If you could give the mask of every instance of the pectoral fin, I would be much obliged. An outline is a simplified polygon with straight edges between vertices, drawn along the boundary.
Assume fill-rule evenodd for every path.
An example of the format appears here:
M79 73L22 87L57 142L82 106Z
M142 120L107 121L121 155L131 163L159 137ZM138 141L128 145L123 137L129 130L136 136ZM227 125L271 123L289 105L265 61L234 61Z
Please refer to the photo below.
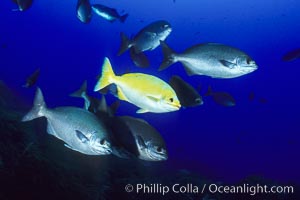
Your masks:
M152 38L154 38L158 35L156 33L150 32L145 32L146 36Z
M140 146L142 150L143 149L147 148L147 147L143 139L139 134L136 138L136 140L138 144L139 148Z
M149 112L148 110L142 108L138 110L137 109L136 113L140 113L138 114Z
M89 139L81 132L77 130L76 131L76 135L79 140L83 143L85 143L89 141Z
M48 119L47 122L48 120L47 125L47 133L53 135L53 136L57 136L57 135L50 121Z
M160 100L161 99L154 96L148 96L146 97L152 101L155 101L156 102Z
M184 64L184 68L185 70L189 77L190 76L195 75L195 74L190 68L185 65ZM199 74L197 75L202 75L200 74Z
M235 68L237 65L238 64L234 63L224 60L219 60L223 66L227 67L231 69Z

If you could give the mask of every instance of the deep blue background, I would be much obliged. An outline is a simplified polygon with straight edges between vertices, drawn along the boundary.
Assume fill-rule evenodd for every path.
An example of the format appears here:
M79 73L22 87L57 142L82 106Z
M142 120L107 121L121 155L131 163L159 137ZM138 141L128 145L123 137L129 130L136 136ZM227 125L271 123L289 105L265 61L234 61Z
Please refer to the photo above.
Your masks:
M2 0L0 7L0 44L7 48L0 48L0 77L17 92L25 97L25 101L31 104L35 89L27 90L21 87L28 76L37 68L41 67L41 74L38 84L42 89L49 107L68 105L82 106L82 101L67 96L79 87L83 80L88 79L89 94L96 96L92 91L104 57L109 57L117 74L128 72L141 72L155 75L167 81L173 74L177 74L197 88L201 86L201 94L205 93L207 86L211 85L216 90L229 92L237 99L237 105L232 108L218 106L209 98L204 98L204 105L199 107L184 109L178 112L159 114L135 114L136 107L122 101L118 115L131 115L144 118L161 132L166 141L170 156L168 164L176 168L192 169L212 178L233 181L252 175L256 175L275 180L300 181L299 163L300 141L299 107L300 95L299 72L300 59L290 62L282 62L281 57L286 52L300 47L300 0L266 0L262 1L220 0L212 1L178 0L174 4L172 0L130 1L121 0L103 1L91 1L91 3L100 3L130 14L125 24L119 22L111 23L95 15L90 24L82 24L76 17L75 8L77 1L45 0L37 0L27 12L11 12L16 6L8 0ZM246 52L258 63L259 69L251 74L230 80L214 79L202 76L188 77L179 62L163 72L156 71L162 59L161 48L146 53L151 61L151 67L144 69L135 67L131 61L128 52L118 58L117 54L120 44L120 32L122 31L129 36L136 33L147 24L163 18L171 23L173 31L166 41L175 51L180 52L194 44L209 42L218 42L237 47ZM255 94L256 99L252 102L247 98L252 90ZM109 102L115 101L114 97L108 95ZM259 103L261 98L266 99L266 103Z

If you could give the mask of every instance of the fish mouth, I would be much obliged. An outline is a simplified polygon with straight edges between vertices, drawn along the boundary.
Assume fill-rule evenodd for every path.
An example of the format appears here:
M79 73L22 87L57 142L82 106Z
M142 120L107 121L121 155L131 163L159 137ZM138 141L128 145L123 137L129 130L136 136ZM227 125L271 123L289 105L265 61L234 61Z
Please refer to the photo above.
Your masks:
M103 146L99 147L96 149L95 150L96 153L100 155L107 155L112 153L112 149L108 146Z
M178 110L182 107L181 106L180 102L175 101L177 102L172 101L174 102L166 101L163 103L165 104L165 108L170 111L177 110Z
M172 32L172 28L170 26L166 31L166 32L171 33Z
M181 108L181 104L168 103L168 105L172 106L170 107L177 109L175 110L179 110Z
M249 67L249 71L253 72L254 71L258 69L258 67L255 63L254 65L247 66L248 69Z
M103 148L103 149L96 151L100 154L103 155L107 155L112 153L112 150L109 148Z
M241 69L241 70L247 73L249 73L254 71L258 69L258 66L255 64L251 65L243 66Z

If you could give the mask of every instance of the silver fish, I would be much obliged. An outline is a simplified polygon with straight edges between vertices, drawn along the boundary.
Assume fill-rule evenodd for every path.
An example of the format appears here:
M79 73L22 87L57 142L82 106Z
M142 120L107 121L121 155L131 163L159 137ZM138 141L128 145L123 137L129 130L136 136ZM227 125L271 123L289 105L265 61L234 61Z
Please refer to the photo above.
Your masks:
M160 70L165 69L174 63L179 62L183 64L186 71L188 75L204 75L209 76L213 78L233 78L241 76L250 73L254 71L258 68L257 64L246 54L240 50L233 47L228 46L221 44L213 43L209 43L197 45L187 49L183 53L179 54L175 53L167 44L162 41L161 40L161 44L163 49L164 59L159 69Z
M71 149L87 155L102 155L111 154L111 144L107 129L103 123L93 114L83 109L74 107L58 107L54 109L48 109L44 101L43 95L39 87L36 92L33 108L24 116L22 120L23 122L32 120L36 118L43 117L47 118L47 132L52 135L66 143L65 146Z
M111 22L114 22L116 20L120 20L122 23L127 19L128 15L129 14L119 15L116 9L112 8L99 4L95 4L93 5L92 6L92 10L98 15L107 20Z
M120 55L130 48L134 48L134 53L138 54L144 51L150 50L154 49L160 45L160 41L164 41L172 31L171 25L166 21L162 20L160 20L152 23L148 25L141 30L134 36L132 40L131 40L123 33L121 33L121 39L122 41L120 49L118 55Z
M141 160L152 161L160 161L167 160L168 155L165 143L158 131L147 122L145 120L128 116L123 116L121 117L116 117L112 126L112 131L113 129L114 136L117 140L127 151L136 156Z
M172 30L171 26L168 22L163 20L159 20L152 23L148 25L141 30L137 33L132 40L130 40L126 37L124 33L121 33L122 44L119 52L118 55L120 55L130 48L133 47L135 51L135 53L139 53L143 51L156 49L155 48L160 45L160 41L164 41L171 32Z

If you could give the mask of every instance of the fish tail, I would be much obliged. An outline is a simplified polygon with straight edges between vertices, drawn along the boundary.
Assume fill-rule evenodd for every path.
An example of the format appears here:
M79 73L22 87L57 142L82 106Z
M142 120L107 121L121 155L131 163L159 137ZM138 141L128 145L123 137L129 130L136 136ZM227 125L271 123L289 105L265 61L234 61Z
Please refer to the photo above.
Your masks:
M95 86L94 91L98 91L113 83L113 80L116 75L114 73L110 62L108 58L106 57L105 56L104 62L102 66L102 74L97 83Z
M120 20L123 24L127 18L129 15L130 14L125 14L121 16L120 19Z
M164 41L160 41L161 47L162 45L163 56L164 58L162 63L159 68L159 71L161 71L167 68L174 63L178 61L175 60L175 53Z
M98 106L98 110L104 113L108 113L108 108L105 96L103 94L102 97L100 101L100 104Z
M209 96L212 95L213 91L212 92L212 88L209 84L206 94L205 92L205 96Z
M42 92L40 88L37 88L35 96L33 108L25 115L22 119L23 122L28 121L30 121L37 118L44 116L44 113L47 108L45 102L44 103L44 98Z
M85 80L81 86L80 89L70 94L71 97L77 97L81 98L82 96L82 98L86 95L87 85L87 81Z
M122 31L120 35L121 37L121 44L120 49L118 53L118 57L119 56L122 54L131 47L131 42L129 38L128 38Z

